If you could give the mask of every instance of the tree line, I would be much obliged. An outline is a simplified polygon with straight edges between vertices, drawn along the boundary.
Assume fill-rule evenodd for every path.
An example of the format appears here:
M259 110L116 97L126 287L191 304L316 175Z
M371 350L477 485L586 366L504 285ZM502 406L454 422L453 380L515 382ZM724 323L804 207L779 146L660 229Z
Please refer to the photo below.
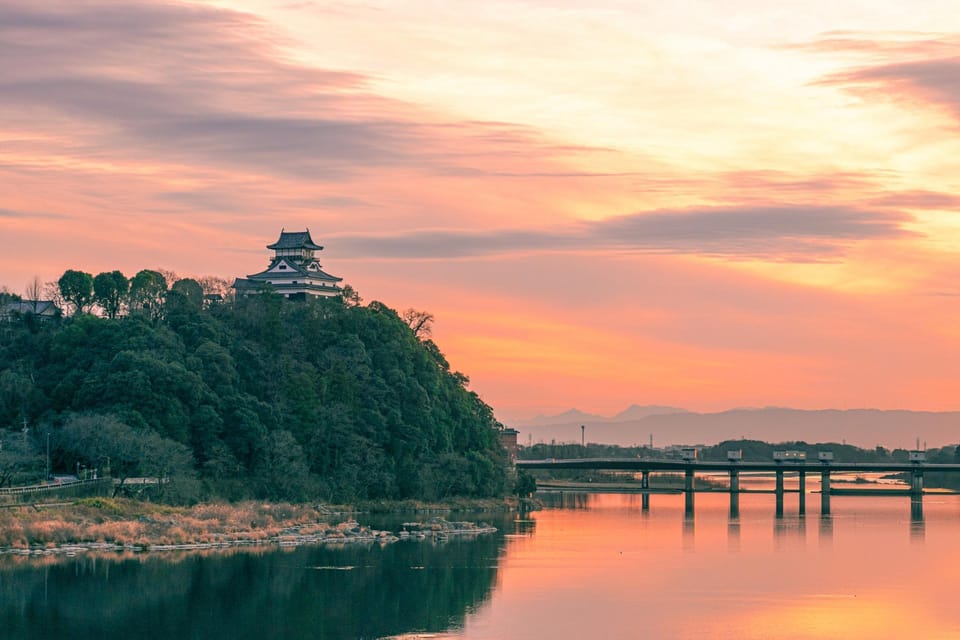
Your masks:
M53 472L107 472L120 479L143 476L159 479L150 490L163 499L243 498L352 500L500 496L511 488L511 476L493 410L468 388L468 377L452 369L429 335L430 314L408 310L402 316L378 301L364 305L356 291L348 288L341 297L291 302L267 290L248 298L204 305L206 285L192 279L178 279L169 286L164 272L145 270L128 279L118 271L90 274L70 269L57 281L57 292L68 313L62 319L38 324L27 315L0 327L0 427L0 486Z

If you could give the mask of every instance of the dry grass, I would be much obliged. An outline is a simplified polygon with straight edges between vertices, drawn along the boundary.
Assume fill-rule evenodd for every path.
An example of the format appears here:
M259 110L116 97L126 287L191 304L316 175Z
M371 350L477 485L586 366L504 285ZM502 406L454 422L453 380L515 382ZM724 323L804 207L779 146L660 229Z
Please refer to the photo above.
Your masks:
M224 542L242 540L268 540L290 527L309 525L309 532L321 532L334 528L321 521L330 519L312 506L250 502L234 504L214 503L185 508L175 508L123 499L90 498L56 510L11 509L0 512L0 547L24 549L83 542L96 542L138 546Z

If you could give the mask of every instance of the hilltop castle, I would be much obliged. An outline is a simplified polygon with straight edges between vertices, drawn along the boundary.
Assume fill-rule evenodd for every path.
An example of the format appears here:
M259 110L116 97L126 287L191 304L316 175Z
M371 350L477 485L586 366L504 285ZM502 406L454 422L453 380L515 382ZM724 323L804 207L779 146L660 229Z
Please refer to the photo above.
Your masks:
M332 297L340 294L342 290L338 283L343 279L324 272L315 257L315 252L324 249L312 241L309 229L302 232L287 232L283 229L278 240L265 248L274 250L274 255L267 269L259 273L236 279L233 286L238 297L258 294L265 286L289 299L305 299L309 297Z

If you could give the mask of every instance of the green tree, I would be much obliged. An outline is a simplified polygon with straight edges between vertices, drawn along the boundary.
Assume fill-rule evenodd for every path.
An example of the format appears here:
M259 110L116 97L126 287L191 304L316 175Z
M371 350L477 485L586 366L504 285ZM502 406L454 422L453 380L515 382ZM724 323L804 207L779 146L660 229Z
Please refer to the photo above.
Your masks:
M113 319L117 317L127 296L130 284L128 279L119 271L115 270L111 272L102 272L93 279L93 288L94 300L106 313L109 318Z
M508 463L497 437L499 426L490 407L467 388L468 378L452 370L434 341L418 338L400 315L381 303L349 304L335 298L289 302L273 292L203 308L191 302L190 283L174 285L162 315L152 316L165 291L162 273L143 271L132 290L140 308L123 321L84 315L70 322L31 329L11 323L0 342L0 424L17 424L22 418L64 425L65 438L55 437L54 468L71 469L76 462L102 468L108 458L120 478L130 474L168 477L164 467L150 469L150 459L173 458L175 468L195 470L209 495L234 498L302 499L316 496L334 500L502 495L508 488ZM198 491L194 476L181 470L153 491L165 500L187 500ZM156 454L143 453L150 442L163 444Z
M125 481L130 477L138 474L143 455L142 440L134 429L111 415L95 414L71 415L67 420L58 438L59 446L71 460L82 463L91 467L109 468L111 475L119 481L117 492L121 490Z
M164 305L167 293L167 282L165 278L160 272L146 269L137 273L130 282L130 290L129 294L131 310L140 311L154 320L158 320L163 317Z
M517 474L517 478L514 488L514 494L520 497L529 497L536 491L537 487L536 481L534 477L526 471L521 469Z
M42 477L45 461L39 450L32 439L24 432L19 430L0 430L0 487L4 487L37 482Z
M109 468L112 476L119 480L114 494L122 492L128 479L137 475L154 480L155 493L160 499L171 492L171 487L178 487L192 480L194 476L194 461L188 448L181 444L162 437L154 432L135 429L111 414L75 414L68 417L59 438L60 447L73 459L90 467Z
M178 304L185 305L191 309L198 310L202 307L204 294L202 286L194 279L187 278L178 280L171 286L168 296L168 303L175 299Z
M342 289L340 297L345 305L353 307L359 306L362 302L362 299L358 291L350 285L345 285Z
M142 458L140 464L140 472L146 477L156 480L154 495L159 501L170 500L180 503L194 501L200 491L196 482L196 474L193 455L188 447L182 444L162 437L155 433L142 434Z
M74 307L74 315L82 313L93 303L93 277L89 273L73 270L66 270L57 283L61 297L67 303Z
M303 500L307 495L309 472L302 449L290 432L283 430L272 433L267 437L262 457L259 462L255 478L260 485L260 494L273 500L284 499Z

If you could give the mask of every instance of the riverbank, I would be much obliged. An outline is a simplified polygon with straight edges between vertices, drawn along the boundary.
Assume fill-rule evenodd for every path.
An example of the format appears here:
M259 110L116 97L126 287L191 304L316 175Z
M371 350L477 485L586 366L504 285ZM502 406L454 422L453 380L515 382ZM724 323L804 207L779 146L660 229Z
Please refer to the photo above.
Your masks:
M507 511L516 506L516 500L453 501L449 503L389 502L363 503L352 506L250 502L201 504L189 507L175 507L126 499L89 498L70 503L26 505L0 512L0 553L74 553L87 550L115 550L154 551L192 549L211 549L263 545L291 546L305 544L389 543L409 535L363 527L354 519L361 513L413 512L434 515L416 529L415 538L433 537L442 539L450 536L486 533L496 529L467 522L450 522L433 514L463 511Z

